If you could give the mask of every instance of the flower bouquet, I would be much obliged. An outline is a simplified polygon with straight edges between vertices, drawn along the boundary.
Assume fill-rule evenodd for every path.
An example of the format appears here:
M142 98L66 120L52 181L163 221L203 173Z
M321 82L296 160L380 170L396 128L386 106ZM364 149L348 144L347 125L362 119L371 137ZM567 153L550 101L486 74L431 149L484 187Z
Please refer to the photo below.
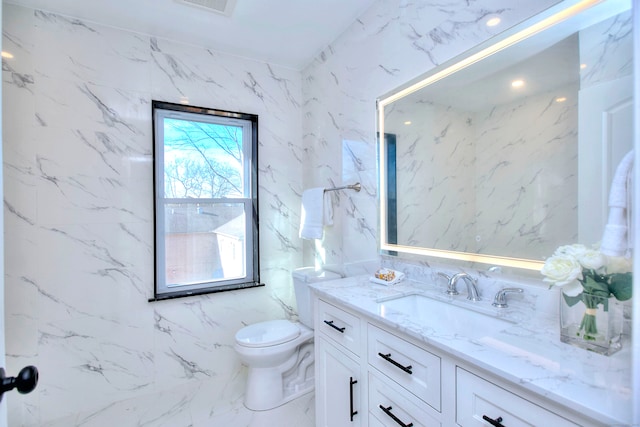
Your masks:
M546 260L541 272L545 276L544 281L562 288L561 321L561 340L592 350L610 355L621 347L620 338L622 323L622 310L617 301L626 301L632 297L632 285L631 260L627 258L605 256L600 251L578 244L559 247L553 255ZM574 322L571 316L571 307L579 310L580 320ZM601 327L598 323L606 323ZM617 316L613 319L612 312Z

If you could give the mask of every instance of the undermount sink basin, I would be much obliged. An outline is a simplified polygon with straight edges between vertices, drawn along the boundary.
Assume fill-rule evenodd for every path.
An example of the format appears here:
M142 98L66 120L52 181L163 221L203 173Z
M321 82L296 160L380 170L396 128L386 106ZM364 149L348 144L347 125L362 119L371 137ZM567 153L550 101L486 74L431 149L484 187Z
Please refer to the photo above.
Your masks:
M413 323L417 323L421 326L432 329L434 333L446 335L462 335L471 338L477 338L492 335L513 325L510 321L488 315L444 302L435 300L419 294L412 294L389 299L379 300L378 305L379 314L383 317L392 320L400 320L401 317L405 317Z

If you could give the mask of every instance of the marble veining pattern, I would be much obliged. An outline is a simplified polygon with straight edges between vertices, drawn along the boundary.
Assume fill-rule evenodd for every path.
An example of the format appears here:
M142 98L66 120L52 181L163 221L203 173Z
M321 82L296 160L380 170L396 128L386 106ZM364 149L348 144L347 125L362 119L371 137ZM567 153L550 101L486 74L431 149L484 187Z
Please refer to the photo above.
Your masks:
M476 252L495 254L509 253L518 258L543 259L552 254L560 244L578 241L576 209L578 188L578 155L577 130L578 124L577 87L561 87L545 93L529 97L514 104L498 106L490 111L482 111L477 118L479 136L476 147L476 212L474 220L477 245ZM554 100L562 94L568 99L563 103L558 103Z
M599 23L580 33L580 53L581 63L586 65L580 75L580 82L581 88L586 88L624 76L632 74L633 50L633 42L632 38L633 28L631 12L629 11Z

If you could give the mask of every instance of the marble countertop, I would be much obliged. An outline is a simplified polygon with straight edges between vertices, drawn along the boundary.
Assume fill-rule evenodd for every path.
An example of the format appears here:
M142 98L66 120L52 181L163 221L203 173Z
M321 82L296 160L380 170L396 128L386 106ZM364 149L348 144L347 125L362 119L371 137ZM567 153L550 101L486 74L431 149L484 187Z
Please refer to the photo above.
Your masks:
M467 301L464 295L450 297L442 293L440 288L408 280L393 286L378 285L370 282L368 276L360 276L311 284L315 293L324 300L340 304L354 311L433 347L567 407L578 413L583 414L608 425L629 425L632 416L631 361L630 342L623 343L623 349L611 356L604 356L560 342L558 320L552 316L536 313L524 304L511 303L508 308L498 309L491 306L491 301L486 299L478 302ZM469 308L491 316L501 317L514 323L505 323L506 329L488 335L471 333L472 338L462 333L443 333L431 325L427 325L402 313L381 313L378 300L416 293L440 300L445 304L452 304ZM477 330L483 327L479 324L468 326Z

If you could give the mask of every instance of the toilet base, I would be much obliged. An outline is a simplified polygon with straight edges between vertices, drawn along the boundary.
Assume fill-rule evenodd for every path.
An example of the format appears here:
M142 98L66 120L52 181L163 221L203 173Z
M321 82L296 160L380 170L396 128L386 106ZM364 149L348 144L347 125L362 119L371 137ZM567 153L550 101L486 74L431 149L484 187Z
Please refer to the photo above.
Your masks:
M244 405L248 410L261 411L273 409L314 390L314 365L313 342L303 344L292 360L286 372L279 371L272 368L249 368L247 382L247 389L245 394Z
M255 411L264 411L274 409L283 405L293 400L311 392L314 391L315 386L313 378L311 379L308 384L302 385L289 390L285 390L284 396L283 396L276 401L268 402L260 402L245 396L244 405L248 410Z

